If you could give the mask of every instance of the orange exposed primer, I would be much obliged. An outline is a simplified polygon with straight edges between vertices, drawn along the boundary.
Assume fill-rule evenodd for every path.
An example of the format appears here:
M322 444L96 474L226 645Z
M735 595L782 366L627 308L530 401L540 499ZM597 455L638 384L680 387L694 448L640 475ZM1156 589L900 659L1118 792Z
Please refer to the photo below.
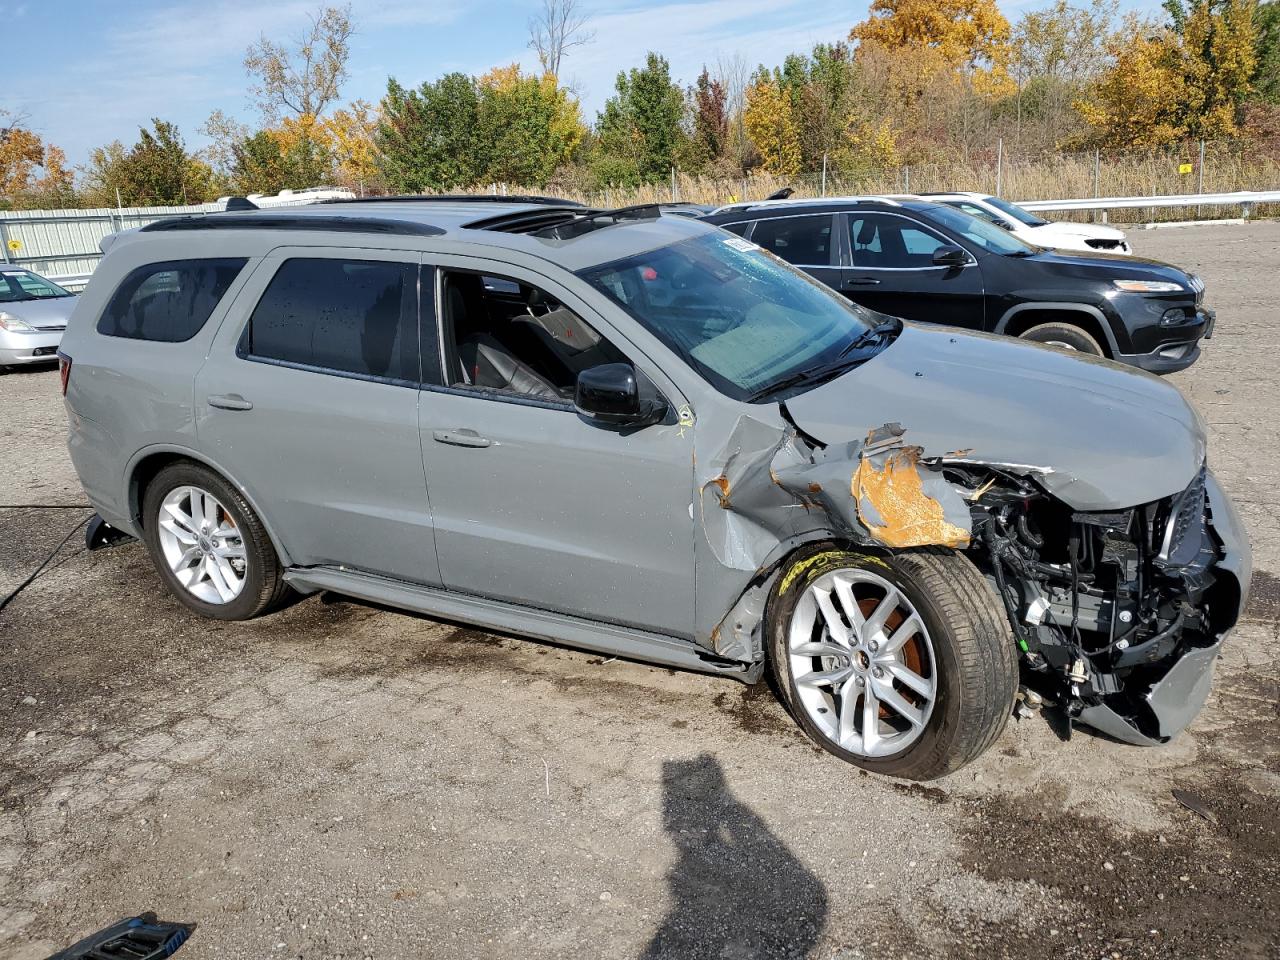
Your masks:
M730 482L727 476L722 474L712 480L708 483L717 487L718 491L717 496L721 507L728 510L730 506Z
M955 548L966 546L970 540L970 533L946 520L942 505L924 492L919 466L922 449L917 446L907 446L892 451L883 458L883 468L878 468L871 459L863 459L852 476L851 492L858 505L859 517L872 537L889 547L900 548L937 545ZM883 526L874 525L863 510L864 502L872 507Z

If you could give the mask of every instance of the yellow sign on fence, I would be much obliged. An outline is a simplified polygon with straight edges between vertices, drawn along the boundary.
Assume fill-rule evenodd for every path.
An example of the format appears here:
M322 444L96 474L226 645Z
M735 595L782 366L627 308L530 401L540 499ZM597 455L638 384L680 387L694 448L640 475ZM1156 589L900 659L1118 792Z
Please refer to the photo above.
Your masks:
M14 239L10 239L7 244L8 248L11 252L17 252L22 248L22 244L20 240Z
M1183 163L1179 165L1178 170L1179 174L1184 175L1190 175L1193 171L1193 164L1189 163Z

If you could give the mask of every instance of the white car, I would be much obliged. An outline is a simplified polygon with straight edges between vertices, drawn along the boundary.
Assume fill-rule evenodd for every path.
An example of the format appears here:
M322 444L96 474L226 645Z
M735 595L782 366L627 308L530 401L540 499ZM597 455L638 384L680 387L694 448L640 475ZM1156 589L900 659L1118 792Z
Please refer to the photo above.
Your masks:
M1124 232L1105 225L1047 220L1010 202L994 196L973 192L920 194L921 198L950 205L1002 227L1021 239L1038 246L1056 249L1127 255L1133 252Z

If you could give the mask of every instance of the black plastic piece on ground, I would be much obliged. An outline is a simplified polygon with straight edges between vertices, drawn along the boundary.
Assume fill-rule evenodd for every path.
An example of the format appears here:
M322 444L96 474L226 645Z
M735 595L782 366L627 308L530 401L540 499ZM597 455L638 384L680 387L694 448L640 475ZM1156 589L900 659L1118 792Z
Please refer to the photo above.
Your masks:
M111 526L96 513L90 518L86 531L85 540L87 549L91 551L112 547L135 539L130 535Z
M195 924L159 921L154 913L148 912L136 917L124 919L110 927L98 932L51 956L47 960L159 960L172 956L187 940L196 928Z

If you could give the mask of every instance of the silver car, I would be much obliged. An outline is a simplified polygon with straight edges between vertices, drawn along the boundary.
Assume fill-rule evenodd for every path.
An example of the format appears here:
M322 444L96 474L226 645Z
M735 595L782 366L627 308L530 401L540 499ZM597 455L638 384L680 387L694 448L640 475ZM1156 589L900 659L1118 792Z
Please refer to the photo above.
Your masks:
M287 594L327 590L417 612L754 683L768 672L804 732L837 756L873 771L923 780L956 770L996 741L1019 695L1135 745L1164 743L1194 718L1207 696L1218 651L1240 614L1250 582L1250 549L1234 509L1206 465L1204 426L1175 387L1152 376L1048 347L904 322L855 306L739 236L652 207L602 211L532 198L404 199L164 221L115 238L75 312L61 355L72 459L98 514L90 545L142 538L164 583L183 604L205 617L240 620L266 612Z
M57 349L78 297L49 280L22 268L0 265L0 368L10 365L55 362Z

